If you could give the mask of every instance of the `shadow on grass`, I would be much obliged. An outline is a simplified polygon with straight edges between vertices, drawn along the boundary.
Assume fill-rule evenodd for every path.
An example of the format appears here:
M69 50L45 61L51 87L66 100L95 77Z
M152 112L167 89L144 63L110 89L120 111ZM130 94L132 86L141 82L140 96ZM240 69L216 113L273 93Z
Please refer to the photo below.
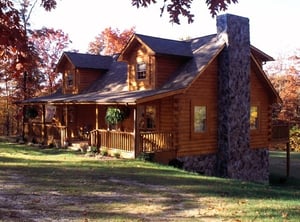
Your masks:
M149 208L145 215L158 218L164 214L168 214L188 209L197 209L201 206L205 208L204 202L189 201L190 197L228 199L233 202L244 199L253 200L253 204L259 201L269 201L272 205L268 206L266 220L279 215L277 203L291 202L291 207L281 206L284 211L294 218L299 214L299 205L293 206L293 203L300 199L299 189L295 186L288 186L284 189L280 186L272 186L212 177L206 177L173 168L152 163L133 160L111 160L107 161L84 158L80 154L64 150L17 147L0 146L0 152L5 149L12 154L20 152L29 155L40 156L40 159L36 160L0 156L0 178L6 186L0 193L6 191L8 195L14 195L18 201L23 200L24 204L37 209L42 209L51 215L52 220L57 215L62 215L71 220L84 217L120 220L143 221L144 216L140 213ZM250 219L256 218L256 211L260 215L265 215L266 208L258 208L247 214ZM44 205L42 201L37 201L29 196L31 193L44 195L48 203ZM63 162L64 158L79 158L72 161ZM0 214L5 215L4 209L0 205ZM145 209L137 211L142 205ZM182 209L182 204L186 204L185 209ZM53 156L58 158L52 161Z

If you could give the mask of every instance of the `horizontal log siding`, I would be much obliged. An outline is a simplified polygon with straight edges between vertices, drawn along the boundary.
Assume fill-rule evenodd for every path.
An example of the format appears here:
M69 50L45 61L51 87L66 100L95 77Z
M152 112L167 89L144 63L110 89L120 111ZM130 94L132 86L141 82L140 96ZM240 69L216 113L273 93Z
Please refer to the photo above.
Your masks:
M77 126L82 127L88 127L89 130L91 130L95 128L96 121L95 123L96 117L96 105L78 105L77 108Z
M155 58L149 54L151 54L151 53L150 49L141 44L137 44L132 50L129 56L124 59L128 62L128 81L129 91L131 91L143 89L150 89L154 88L154 84L155 62ZM136 71L137 61L138 59L143 61L146 63L147 67L147 71L146 78L139 81L136 77Z
M167 132L173 131L175 126L174 127L173 114L174 110L173 109L173 97L166 97L168 98L161 99L158 108L158 112L159 126L158 130L161 131L169 131Z
M156 72L155 81L156 79L155 87L158 88L165 84L168 79L169 79L170 75L182 65L185 60L184 59L180 57L162 56L156 56Z
M271 139L271 106L270 108L271 100L270 95L266 91L266 87L258 77L258 71L254 66L252 63L251 68L251 101L251 105L258 106L259 114L259 128L255 130L250 130L250 147L253 148L265 148L269 146L269 143Z
M75 68L70 62L66 62L62 65L63 66L58 68L62 73L62 78L63 94L72 94L76 93L77 88L75 86ZM74 74L74 83L73 87L67 87L67 73L69 72Z
M77 71L78 80L78 84L77 82L78 90L79 94L81 92L88 87L95 81L98 79L101 74L101 71L97 70L89 69L81 69Z
M179 117L177 121L179 121L178 126L178 156L186 156L204 154L211 153L215 153L217 149L217 81L217 62L215 59L209 66L198 78L187 91L185 94L178 96L178 115ZM194 111L192 106L198 104L205 105L207 108L207 131L203 133L193 133L193 123L192 114Z

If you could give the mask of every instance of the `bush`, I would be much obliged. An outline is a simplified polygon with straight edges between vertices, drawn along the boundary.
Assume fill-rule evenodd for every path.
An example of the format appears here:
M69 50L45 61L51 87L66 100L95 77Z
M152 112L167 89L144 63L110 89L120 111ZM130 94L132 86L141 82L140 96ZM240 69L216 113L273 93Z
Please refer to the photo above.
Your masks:
M96 146L92 146L91 148L91 152L94 153L98 153L99 151L97 147Z
M121 153L116 152L115 154L114 152L114 157L118 159L119 159L121 155L119 154Z
M296 127L293 127L290 131L290 140L291 150L293 151L300 152L300 128Z
M101 155L104 156L108 156L108 151L105 149L101 149Z

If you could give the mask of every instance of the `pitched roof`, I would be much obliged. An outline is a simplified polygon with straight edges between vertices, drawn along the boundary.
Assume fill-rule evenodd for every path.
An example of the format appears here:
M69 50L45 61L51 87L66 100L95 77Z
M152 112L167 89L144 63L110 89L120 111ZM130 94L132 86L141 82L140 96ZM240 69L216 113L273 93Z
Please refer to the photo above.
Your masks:
M108 70L113 60L114 59L110 56L106 56L98 55L87 54L72 52L64 52L62 57L58 64L59 65L62 60L64 57L64 56L77 68L82 68L97 69Z
M113 61L110 65L109 70L96 81L85 91L77 95L64 95L60 93L53 95L44 97L40 97L26 100L27 103L46 102L54 103L65 102L69 102L86 103L84 102L111 103L115 102L124 103L133 103L138 102L139 99L167 93L188 87L199 73L202 72L209 63L223 47L224 42L217 39L216 35L211 35L203 37L197 38L188 41L184 41L184 44L179 44L179 41L167 40L159 38L149 38L143 35L143 39L147 42L158 51L166 53L172 53L171 48L169 52L167 46L163 49L159 49L158 45L162 45L167 42L169 46L174 45L172 46L178 45L181 50L181 56L184 51L190 52L193 56L183 67L173 74L171 79L163 86L159 89L139 91L128 91L127 76L127 64L123 62ZM74 57L79 58L80 56L75 55ZM183 49L185 45L186 50Z
M150 36L143 35L139 34L135 34L136 37L145 44L152 49L155 53L179 56L189 57L193 57L193 54L190 45L191 44L187 41L183 41L167 39Z
M83 54L76 55L73 53L67 53L68 57L76 60L76 64L80 63L79 58L104 59L105 60L99 63L107 65L107 72L91 85L88 89L77 95L64 95L60 92L49 96L35 98L23 101L27 103L137 103L155 98L177 93L188 88L216 57L221 52L225 45L225 42L214 34L181 42L173 40L169 40L141 35L137 35L145 44L149 44L149 47L156 52L166 54L175 55L177 49L179 50L177 54L184 55L192 54L192 56L185 64L172 74L170 79L160 89L137 91L128 91L127 74L127 63L116 61L111 57L107 58L96 56L96 57ZM111 61L108 67L108 64L110 59Z

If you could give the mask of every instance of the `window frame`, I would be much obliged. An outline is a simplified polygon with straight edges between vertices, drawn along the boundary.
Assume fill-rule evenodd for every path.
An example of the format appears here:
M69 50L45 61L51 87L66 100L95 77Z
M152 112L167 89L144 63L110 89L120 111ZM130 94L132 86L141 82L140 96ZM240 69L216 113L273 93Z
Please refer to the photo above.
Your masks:
M249 116L250 114L249 119L249 127L251 131L259 130L260 128L260 110L259 105L253 104L251 104L250 107ZM254 122L252 125L252 119L251 121L252 115L252 109L255 108L256 108L256 117L254 117L255 119L254 118Z
M157 105L152 104L148 104L146 105L142 105L139 109L139 128L140 130L149 131L154 131L156 130L158 126L157 127L158 121L158 114L157 116L158 109ZM147 113L147 108L150 107L154 110L154 116L151 118L151 114ZM150 122L151 119L151 123Z
M137 63L136 66L136 79L139 80L145 80L147 77L147 63L143 61L141 61ZM146 66L143 68L141 68L141 66Z
M71 88L74 87L74 74L71 72L67 72L66 77L66 86L67 88Z
M192 121L192 132L196 134L200 134L205 133L208 131L208 119L207 117L208 109L207 105L199 104L195 104L191 107L193 108L192 113L193 116ZM199 124L201 124L200 121L204 121L202 122L203 126L202 127L200 126L199 130L196 130L196 123L197 125L196 118L196 108L205 109L204 115L205 114L204 119L203 117L198 120Z

